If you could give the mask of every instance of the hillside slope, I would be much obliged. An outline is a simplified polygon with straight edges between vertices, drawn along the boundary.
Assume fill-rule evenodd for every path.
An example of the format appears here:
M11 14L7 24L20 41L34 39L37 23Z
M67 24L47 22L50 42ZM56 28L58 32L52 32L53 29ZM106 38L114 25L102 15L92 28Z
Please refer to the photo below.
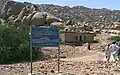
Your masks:
M62 6L50 4L36 4L36 6L38 6L41 11L44 11L49 12L56 16L57 17L58 17L64 20L72 19L72 20L84 22L86 21L87 22L92 22L90 23L95 22L103 22L103 23L107 22L107 23L111 22L120 21L120 10L112 10L104 8L102 9L94 9L82 6L76 6L72 7L66 6ZM25 5L33 5L32 3L24 2ZM5 3L0 2L1 3L0 5Z

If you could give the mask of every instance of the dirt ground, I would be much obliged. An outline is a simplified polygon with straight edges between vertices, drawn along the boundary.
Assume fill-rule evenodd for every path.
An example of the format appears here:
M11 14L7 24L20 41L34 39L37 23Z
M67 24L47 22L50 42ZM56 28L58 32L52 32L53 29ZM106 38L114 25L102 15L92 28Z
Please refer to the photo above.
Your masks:
M59 75L120 75L120 63L118 62L106 62L105 57L104 51L103 53L102 50L101 46L105 44L110 42L110 41L106 39L110 37L110 35L106 34L98 34L96 38L97 39L99 40L99 43L95 43L91 44L92 46L92 50L89 51L87 50L85 45L81 46L76 46L76 47L65 45L61 45L61 52L60 71L67 74L60 74ZM45 55L50 55L52 59L48 60L42 61L33 62L33 72L37 74L35 75L56 75L58 74L54 74L57 72L57 66L58 68L57 61L57 50L53 48L49 49L45 49L45 48L42 50ZM6 65L0 65L0 75L28 75L26 74L30 73L30 63L26 62L28 63L21 63ZM70 74L67 73L72 73Z

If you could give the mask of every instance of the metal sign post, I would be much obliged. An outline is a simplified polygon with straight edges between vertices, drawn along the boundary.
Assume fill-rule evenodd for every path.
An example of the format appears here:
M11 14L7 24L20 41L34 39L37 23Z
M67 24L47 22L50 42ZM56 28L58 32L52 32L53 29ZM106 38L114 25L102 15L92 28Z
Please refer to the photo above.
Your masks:
M58 47L58 73L60 73L60 47Z
M30 25L30 56L31 68L31 75L32 75L32 29Z
M58 73L60 73L60 35L59 36L59 42L58 53ZM60 32L58 33L60 34Z
M30 39L31 43L30 41L30 49L31 63L31 75L32 73L32 47L58 47L58 74L60 70L60 65L59 67L60 61L60 47L59 46L60 42L59 33L59 29L55 28L49 28L35 27L30 27L31 36Z

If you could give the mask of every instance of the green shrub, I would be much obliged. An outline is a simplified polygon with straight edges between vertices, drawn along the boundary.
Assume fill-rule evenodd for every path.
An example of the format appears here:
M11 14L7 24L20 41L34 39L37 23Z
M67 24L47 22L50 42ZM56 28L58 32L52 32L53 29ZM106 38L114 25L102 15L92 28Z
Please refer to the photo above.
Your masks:
M19 29L15 28L11 26L8 27L4 25L0 25L0 62L1 64L12 63L24 61L29 61L30 59L30 40L29 31L29 27L19 27ZM44 55L38 51L38 50L37 48L33 48L33 60L35 60L39 59L40 55L40 53L42 57Z
M64 41L60 41L60 44L64 45L66 43Z
M110 38L109 39L109 40L116 41L120 41L120 36L114 36Z

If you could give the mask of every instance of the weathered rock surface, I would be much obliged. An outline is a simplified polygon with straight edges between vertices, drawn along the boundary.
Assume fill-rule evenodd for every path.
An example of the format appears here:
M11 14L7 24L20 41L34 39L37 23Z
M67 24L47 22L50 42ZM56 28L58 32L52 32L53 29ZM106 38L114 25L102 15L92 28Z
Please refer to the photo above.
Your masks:
M64 6L64 7L56 5L42 4L41 5L37 4L36 7L38 8L34 9L31 10L36 10L36 9L43 12L46 12L51 13L55 16L54 17L58 17L66 21L69 20L74 20L79 22L83 22L83 26L84 24L90 26L91 26L95 28L100 28L100 29L112 27L113 24L113 28L115 24L112 22L119 22L120 17L119 13L120 15L120 11L118 10L110 10L105 8L101 9L93 9L82 6L73 6L75 7ZM4 18L6 17L5 15L6 13L9 17L10 14L15 15L13 14L18 14L23 7L26 6L30 6L34 5L34 4L26 2L22 3L19 2L9 1L8 4L7 4L3 7L2 12L1 12ZM52 20L47 19L50 21ZM54 20L56 18L52 19ZM16 10L18 11L13 11ZM70 23L69 21L68 23Z

